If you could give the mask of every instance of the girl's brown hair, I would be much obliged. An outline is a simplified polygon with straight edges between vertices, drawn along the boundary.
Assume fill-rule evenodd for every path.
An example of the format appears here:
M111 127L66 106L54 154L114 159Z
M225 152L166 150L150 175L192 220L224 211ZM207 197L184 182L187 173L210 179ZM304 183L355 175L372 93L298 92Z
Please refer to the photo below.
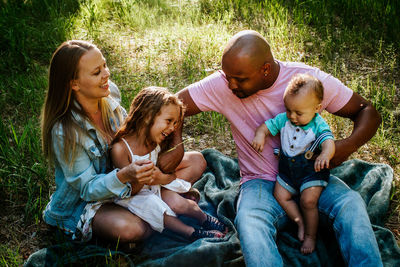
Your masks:
M184 112L184 107L182 102L180 99L165 88L152 86L153 87L148 87L141 90L132 101L128 115L115 137L112 144L117 142L123 137L134 134L145 136L146 145L151 145L150 134L150 130L154 123L155 117L160 114L162 107L171 104L178 106L180 108L179 123L183 120Z
M71 40L63 43L57 48L52 57L50 64L48 89L42 111L41 119L42 139L42 147L45 157L52 161L54 152L53 149L52 130L57 123L61 124L63 132L63 139L64 159L71 164L75 157L75 152L76 144L81 136L85 133L73 118L72 112L74 112L90 122L89 117L81 107L75 104L75 98L72 92L71 81L78 78L79 68L78 68L80 60L84 54L93 49L98 49L95 45L87 41ZM102 118L107 132L112 133L112 128L110 120L111 116L115 120L114 115L106 98L102 98L100 102L100 107L103 115ZM121 116L118 111L118 120Z

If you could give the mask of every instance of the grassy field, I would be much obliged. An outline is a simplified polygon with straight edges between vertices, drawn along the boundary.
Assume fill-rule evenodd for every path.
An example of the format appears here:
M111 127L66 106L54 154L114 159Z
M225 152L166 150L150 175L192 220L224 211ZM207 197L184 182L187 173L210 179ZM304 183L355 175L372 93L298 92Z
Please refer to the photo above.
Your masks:
M54 189L54 177L42 155L40 145L39 117L47 85L47 70L52 53L59 44L68 39L82 39L92 41L103 51L111 71L111 79L121 88L124 107L128 108L130 101L142 87L152 85L165 86L176 91L220 68L220 58L225 43L236 32L243 29L254 29L263 34L269 42L277 59L285 61L300 61L317 67L339 78L349 87L371 101L383 116L383 122L374 138L352 156L373 162L388 163L395 171L390 210L387 216L387 225L400 241L400 134L399 129L400 111L399 105L400 69L399 57L400 39L400 3L395 0L312 1L288 0L253 1L231 0L218 1L204 0L144 0L140 1L120 0L29 0L25 1L9 0L0 0L0 108L1 112L0 129L0 204L5 211L0 216L0 266L19 266L29 254L46 245L41 213ZM215 113L204 113L191 118L185 123L185 135L196 139L187 147L198 150L213 146L230 156L237 156L226 119ZM337 138L347 136L353 127L349 121L325 114Z

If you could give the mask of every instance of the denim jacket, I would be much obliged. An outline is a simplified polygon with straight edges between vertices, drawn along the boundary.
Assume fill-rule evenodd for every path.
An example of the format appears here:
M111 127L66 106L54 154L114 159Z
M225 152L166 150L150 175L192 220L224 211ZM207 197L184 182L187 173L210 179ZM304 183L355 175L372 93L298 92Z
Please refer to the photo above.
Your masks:
M65 161L63 156L64 138L63 128L61 124L56 124L52 130L52 135L53 147L55 155L54 160L56 189L43 213L43 217L46 223L58 227L68 234L75 234L76 227L85 206L88 202L102 200L109 198L116 197L125 198L131 196L131 188L129 183L125 184L121 183L116 175L118 168L109 172L111 166L107 151L109 147L107 143L96 130L94 126L77 114L73 113L73 117L87 134L82 136L76 145L75 152L75 161L71 164ZM108 98L112 110L116 113L116 109L120 104L119 93L118 89L114 83L110 82L111 97ZM124 117L126 115L126 111L122 108Z

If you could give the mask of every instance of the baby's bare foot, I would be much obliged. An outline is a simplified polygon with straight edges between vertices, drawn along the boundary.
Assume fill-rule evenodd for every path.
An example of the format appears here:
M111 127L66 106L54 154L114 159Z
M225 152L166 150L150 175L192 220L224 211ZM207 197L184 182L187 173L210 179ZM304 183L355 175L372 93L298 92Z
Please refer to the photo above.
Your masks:
M298 238L300 241L304 241L304 225L302 221L303 220L301 220L297 218L295 220L296 224L297 222L298 228Z
M302 225L300 226L299 224L298 229L298 238L300 241L304 241L304 226Z
M314 251L316 242L316 238L314 237L308 236L310 235L305 235L303 243L300 250L302 254L309 254L313 252Z

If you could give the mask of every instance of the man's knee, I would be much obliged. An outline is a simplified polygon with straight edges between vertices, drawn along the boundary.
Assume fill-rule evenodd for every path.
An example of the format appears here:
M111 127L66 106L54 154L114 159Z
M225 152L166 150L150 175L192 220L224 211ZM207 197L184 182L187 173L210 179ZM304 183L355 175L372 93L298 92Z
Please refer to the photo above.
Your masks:
M365 203L359 193L351 189L347 186L337 177L331 176L331 180L330 180L328 185L322 193L320 197L318 206L320 211L330 217L334 217L342 213L348 213L354 212L358 210L365 210Z
M353 208L360 208L365 209L365 203L359 193L353 190L349 190L342 196L342 200L343 206L346 206L348 210L349 209L352 207Z
M346 228L351 227L357 227L364 224L369 226L369 218L364 201L358 193L349 189L348 191L334 200L333 199L332 208L327 215L335 218L334 223L338 229Z

